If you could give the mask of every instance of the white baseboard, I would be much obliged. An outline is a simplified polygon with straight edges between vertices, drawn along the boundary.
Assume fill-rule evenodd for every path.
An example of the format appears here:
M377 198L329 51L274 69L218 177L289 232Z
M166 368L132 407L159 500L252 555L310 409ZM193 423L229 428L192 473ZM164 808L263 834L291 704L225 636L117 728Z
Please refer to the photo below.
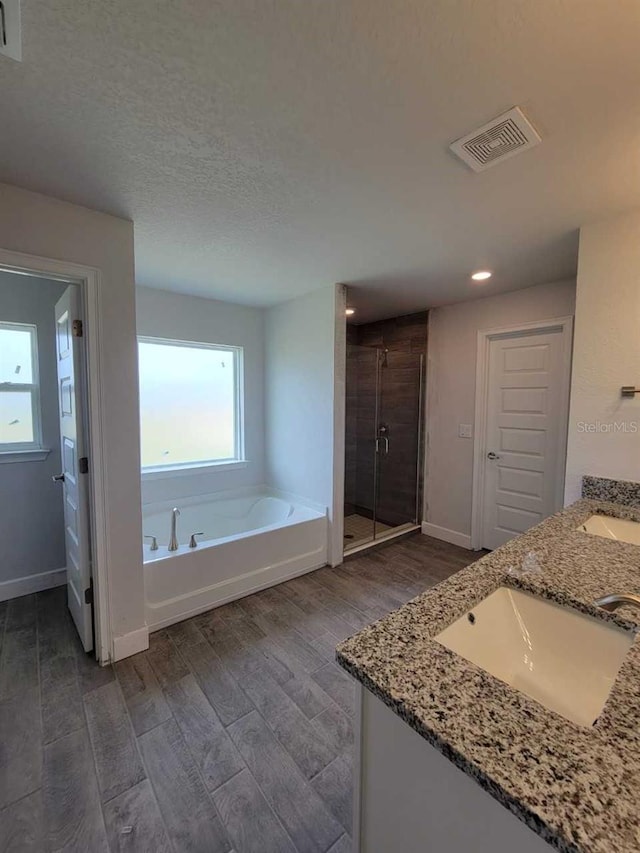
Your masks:
M466 534L433 524L426 522L422 522L421 530L423 534L433 537L472 551L471 536Z
M149 630L146 625L141 628L123 635L117 636L113 638L112 659L113 662L120 660L143 651L149 648Z
M66 583L66 568L46 572L1 582L0 583L0 601L3 601L63 585Z

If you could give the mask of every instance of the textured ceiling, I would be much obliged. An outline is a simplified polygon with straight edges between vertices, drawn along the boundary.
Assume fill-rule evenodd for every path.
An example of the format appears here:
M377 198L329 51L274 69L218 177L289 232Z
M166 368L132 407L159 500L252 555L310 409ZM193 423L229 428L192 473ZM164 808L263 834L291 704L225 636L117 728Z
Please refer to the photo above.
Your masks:
M137 280L141 284L259 305L271 304L334 282L347 282L361 321L574 275L579 225L640 205L640 61L640 4L635 0L260 0L23 0L23 63L0 58L0 179L131 219L135 221ZM515 104L522 106L543 136L542 145L482 174L473 174L448 152L448 143ZM469 271L486 266L496 270L493 280L482 288L469 282Z

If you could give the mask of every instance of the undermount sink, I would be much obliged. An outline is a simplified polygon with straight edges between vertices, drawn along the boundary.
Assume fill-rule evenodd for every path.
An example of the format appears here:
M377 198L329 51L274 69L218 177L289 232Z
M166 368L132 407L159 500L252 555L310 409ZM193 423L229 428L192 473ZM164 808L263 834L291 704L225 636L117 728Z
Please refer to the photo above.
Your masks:
M592 727L600 715L626 654L634 639L634 634L602 620L593 618L527 593L507 587L500 587L435 637L436 641L549 709L582 726Z
M577 528L586 533L606 538L622 541L633 544L640 545L640 522L597 514L592 516Z

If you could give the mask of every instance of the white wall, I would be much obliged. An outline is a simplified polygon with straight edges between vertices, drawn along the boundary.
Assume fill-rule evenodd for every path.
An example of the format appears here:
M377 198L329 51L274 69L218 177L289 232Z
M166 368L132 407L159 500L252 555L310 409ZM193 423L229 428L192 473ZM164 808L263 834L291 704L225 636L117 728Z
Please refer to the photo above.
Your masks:
M102 385L106 403L104 441L108 468L105 472L105 492L109 529L110 621L114 635L124 635L144 627L144 593L141 540L139 429L133 240L133 226L130 222L0 183L0 245L3 249L95 267L101 271L100 311L104 349Z
M137 322L139 335L244 347L244 414L246 467L217 471L211 468L204 472L159 479L155 476L143 477L142 493L144 502L164 500L262 484L265 480L264 457L264 311L260 309L148 288L138 287L137 292Z
M620 396L620 387L625 384L640 387L640 213L636 212L606 222L582 227L580 237L575 328L565 498L568 504L580 497L581 479L584 474L636 481L640 481L640 395L625 400ZM596 432L583 431L583 424L599 425ZM610 432L614 424L626 425L627 431Z
M40 397L43 446L51 449L44 461L13 462L0 464L0 584L34 575L57 571L66 567L62 489L51 477L61 471L56 365L54 307L67 285L59 282L0 272L0 321L31 324L37 327ZM20 588L12 584L11 589Z
M427 418L427 447L425 471L425 496L424 521L464 537L470 537L471 527L473 464L473 439L458 438L459 423L474 424L477 335L478 331L574 314L575 282L571 280L532 287L507 294L484 298L431 310L429 317L428 362L426 406Z
M265 338L266 446L267 480L270 485L328 508L331 529L334 515L334 447L336 423L334 401L339 389L334 375L335 349L344 350L344 342L336 341L338 328L344 333L344 310L342 310L342 326L337 324L337 312L344 299L341 288L330 286L266 310ZM335 507L339 516L342 508Z

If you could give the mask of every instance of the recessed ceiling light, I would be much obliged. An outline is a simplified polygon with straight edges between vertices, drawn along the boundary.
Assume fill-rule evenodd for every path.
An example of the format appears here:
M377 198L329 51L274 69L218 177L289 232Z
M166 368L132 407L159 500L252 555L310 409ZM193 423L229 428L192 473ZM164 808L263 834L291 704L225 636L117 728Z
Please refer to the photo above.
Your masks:
M351 308L346 308L345 313L348 316L354 315L355 313L355 309Z
M493 274L489 271L477 271L471 275L471 278L476 281L483 281L490 278Z

